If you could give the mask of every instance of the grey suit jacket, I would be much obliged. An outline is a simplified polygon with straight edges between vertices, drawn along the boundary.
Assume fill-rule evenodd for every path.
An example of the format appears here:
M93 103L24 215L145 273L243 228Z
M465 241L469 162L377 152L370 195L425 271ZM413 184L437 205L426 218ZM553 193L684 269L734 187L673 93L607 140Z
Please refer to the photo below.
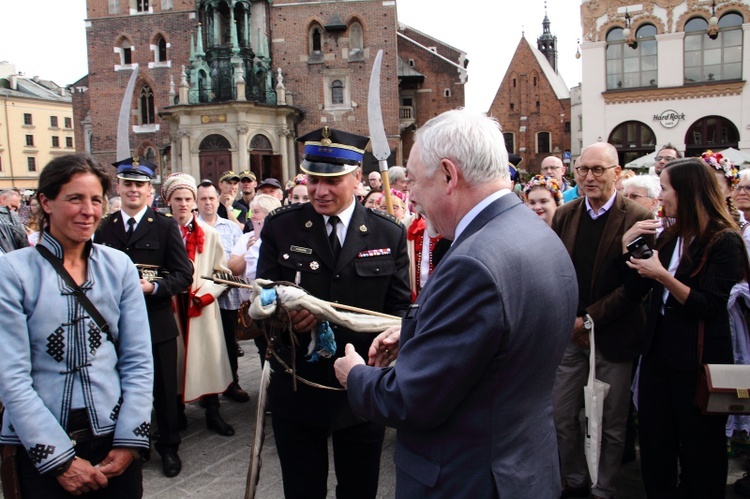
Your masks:
M628 296L623 286L623 275L616 262L622 257L622 235L638 221L652 218L651 212L642 206L618 194L608 216L598 248L594 264L590 292L592 303L585 309L595 322L596 348L610 361L623 361L634 358L638 350L642 333L645 326L645 317L641 299ZM556 211L552 226L562 240L572 259L581 218L586 215L585 197L581 197L565 204ZM648 242L653 248L653 238Z
M576 312L577 286L573 267L556 235L511 193L487 206L451 246L402 323L401 345L397 364L386 369L356 366L348 377L348 392L354 412L360 416L399 429L395 460L397 470L397 497L453 498L458 497L559 497L560 489L556 436L552 418L551 395L556 369L568 341Z

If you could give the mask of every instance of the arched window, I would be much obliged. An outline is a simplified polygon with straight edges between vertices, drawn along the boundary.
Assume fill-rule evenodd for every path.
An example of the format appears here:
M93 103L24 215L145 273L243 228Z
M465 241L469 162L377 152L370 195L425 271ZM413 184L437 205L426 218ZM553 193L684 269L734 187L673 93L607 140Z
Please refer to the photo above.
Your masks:
M654 151L656 146L656 137L652 129L645 124L637 121L627 121L617 126L611 133L607 141L617 149L620 165L624 165L638 158Z
M515 153L515 143L514 134L511 132L504 132L503 135L507 152L511 154Z
M349 31L349 38L350 52L361 52L364 46L363 37L363 31L362 27L359 22L355 22L350 25Z
M320 27L315 26L311 31L311 51L314 53L318 53L322 51L322 33Z
M167 42L163 37L159 37L157 44L157 50L156 54L157 58L156 62L164 62L168 60L167 55Z
M141 125L155 124L155 115L154 98L152 90L149 85L144 85L141 89L139 99Z
M685 26L684 51L684 75L685 83L692 83L736 79L741 79L743 34L742 29L743 19L741 15L731 11L720 18L719 23L719 32L717 38L712 40L706 33L709 24L705 19L697 17L689 20Z
M344 103L344 86L342 81L337 79L332 82L331 87L331 102L335 105Z
M607 89L634 88L642 87L657 86L657 43L655 37L657 33L655 26L646 23L636 30L636 47L632 48L626 44L622 28L613 28L607 35L607 50L606 54L607 68Z
M732 147L737 148L739 140L739 132L736 126L729 120L721 116L709 116L700 119L693 123L688 130L685 138L686 150L686 156L697 156L707 149L720 150Z
M132 48L130 42L127 40L123 40L121 47L121 65L128 65L132 64Z
M537 132L537 153L549 153L551 150L550 143L551 145L551 136L550 132Z

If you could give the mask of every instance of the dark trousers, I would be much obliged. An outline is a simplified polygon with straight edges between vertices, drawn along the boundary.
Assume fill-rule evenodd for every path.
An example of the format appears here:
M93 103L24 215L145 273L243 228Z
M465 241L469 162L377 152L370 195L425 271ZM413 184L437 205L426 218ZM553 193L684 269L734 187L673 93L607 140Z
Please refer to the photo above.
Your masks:
M663 352L656 337L652 352L642 360L639 383L639 432L643 481L648 497L660 499L674 497L678 483L678 459L682 468L680 476L686 482L683 486L692 498L711 499L725 497L728 466L725 434L726 416L706 416L701 414L695 403L697 373L677 371L665 365Z
M152 345L152 349L154 361L154 410L159 432L159 437L155 444L156 450L161 454L165 451L177 452L180 443L178 410L177 383L177 338Z
M224 337L230 364L233 379L236 383L238 380L238 358L237 354L238 346L236 335L237 334L238 316L238 311L234 310L220 309L222 324L224 333Z
M77 497L111 499L128 499L141 498L143 494L142 477L142 460L134 460L120 476L109 479L108 486L76 497L63 489L56 477L49 473L42 475L38 472L23 448L19 447L16 456L21 495L24 498L37 498L52 499ZM76 445L75 450L77 456L89 460L92 465L96 465L104 459L112 447L113 435L95 438L87 442Z
M274 436L281 465L285 499L324 499L327 494L328 466L328 435L332 436L335 469L337 482L336 497L340 499L356 498L361 499L374 499L377 494L380 465L380 458L384 436L384 427L371 423L367 423L331 432L325 428L316 427L274 416L272 420Z

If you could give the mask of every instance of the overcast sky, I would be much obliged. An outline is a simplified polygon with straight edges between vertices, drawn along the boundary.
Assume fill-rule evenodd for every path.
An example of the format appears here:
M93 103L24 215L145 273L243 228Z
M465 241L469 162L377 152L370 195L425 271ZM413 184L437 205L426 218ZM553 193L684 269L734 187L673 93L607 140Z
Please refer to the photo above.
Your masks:
M488 110L523 32L533 47L541 34L546 2L542 0L503 1L469 0L397 0L399 20L468 54L469 62L469 81L466 94L466 107L478 110ZM1 0L0 15L5 22L0 32L0 61L14 62L17 70L29 76L37 75L61 85L71 84L87 73L87 61L84 19L86 15L85 0ZM558 37L559 70L569 88L576 85L581 81L580 60L575 59L576 44L580 36L580 0L556 0L547 4L547 13L550 19L552 33Z

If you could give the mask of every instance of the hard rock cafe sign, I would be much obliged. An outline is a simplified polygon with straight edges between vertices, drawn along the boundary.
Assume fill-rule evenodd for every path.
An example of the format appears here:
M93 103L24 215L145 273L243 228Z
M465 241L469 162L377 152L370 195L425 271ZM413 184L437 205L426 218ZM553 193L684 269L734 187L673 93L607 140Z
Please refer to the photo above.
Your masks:
M680 121L685 119L685 113L678 113L677 111L670 109L664 111L660 114L655 114L653 117L653 121L657 121L665 128L672 128L676 126Z

